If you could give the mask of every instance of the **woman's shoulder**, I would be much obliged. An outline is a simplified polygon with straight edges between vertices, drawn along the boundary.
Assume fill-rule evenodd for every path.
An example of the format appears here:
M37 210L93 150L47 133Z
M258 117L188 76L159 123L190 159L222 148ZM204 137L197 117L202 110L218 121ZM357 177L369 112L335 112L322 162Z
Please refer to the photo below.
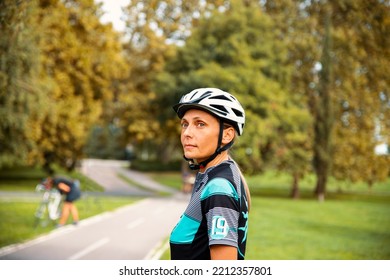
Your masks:
M222 177L217 177L208 181L208 182L202 192L201 196L201 200L203 200L214 195L225 195L230 197L234 197L237 201L238 199L238 195L236 187L234 186L232 181Z

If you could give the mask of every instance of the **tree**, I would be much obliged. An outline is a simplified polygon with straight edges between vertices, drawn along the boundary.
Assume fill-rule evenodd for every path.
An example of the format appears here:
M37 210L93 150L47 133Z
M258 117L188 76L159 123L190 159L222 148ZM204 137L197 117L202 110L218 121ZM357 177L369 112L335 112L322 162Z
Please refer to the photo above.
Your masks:
M278 39L283 41L287 48L287 58L284 67L290 68L291 75L289 81L284 85L288 88L290 102L294 104L284 121L284 125L285 137L280 138L279 148L276 155L280 159L276 167L280 170L289 172L292 176L291 197L296 198L300 197L299 182L305 175L313 170L312 166L313 150L313 119L310 113L309 99L311 87L313 83L313 70L314 66L318 60L317 47L318 45L315 38L311 33L319 28L315 25L315 20L307 14L298 1L290 0L274 0L272 1L265 1L263 5L263 10L274 19L275 26L274 31L277 35Z
M182 45L190 34L191 27L197 25L201 16L222 6L225 1L217 0L206 0L201 3L197 0L184 1L180 0L150 0L146 1L137 0L129 2L128 6L124 8L124 16L126 24L125 37L125 50L128 63L131 67L125 82L127 89L126 93L119 97L120 106L118 112L122 118L121 126L125 132L125 137L129 139L141 149L146 146L148 150L145 154L154 154L150 157L158 157L162 162L170 161L175 146L167 137L159 136L164 128L159 125L164 122L159 121L161 110L159 102L160 98L156 97L156 91L152 86L156 77L163 71L166 61L175 55L176 45ZM172 131L170 123L167 131ZM149 151L151 146L153 151Z
M330 171L331 165L332 131L334 122L333 105L331 93L332 93L332 66L331 55L332 49L330 11L326 11L325 24L325 33L323 42L322 57L320 63L318 89L311 96L310 102L312 104L314 116L314 129L315 133L314 142L314 167L317 177L317 181L315 189L315 193L320 201L324 200L328 176Z
M378 157L373 154L374 147L378 144L378 135L383 142L388 141L389 129L389 99L388 95L389 79L385 69L389 68L389 48L388 29L389 7L388 3L381 1L305 1L274 0L265 2L265 11L276 19L284 38L288 38L290 64L294 67L292 83L295 92L300 92L306 99L313 117L314 138L315 160L318 178L316 191L321 199L325 194L326 190L325 176L333 175L340 179L373 181L384 177L389 166L387 157ZM325 48L323 43L326 39L333 42L332 48ZM325 102L319 100L327 91L331 98ZM325 24L327 15L329 19L329 26L331 31L327 33ZM324 79L328 76L328 68L332 70L333 78L328 80ZM376 132L380 127L380 135Z
M353 182L364 181L371 187L377 181L387 179L390 169L390 157L377 155L374 152L375 146L383 142L388 144L390 129L389 131L390 108L388 88L390 84L390 80L386 72L390 65L389 60L389 23L390 7L388 3L380 1L357 1L353 2L343 1L331 1L334 10L335 32L335 62L336 66L335 71L336 82L335 89L337 98L335 103L337 107L336 115L337 121L335 127L335 144L333 156L334 160L332 173L336 178L349 180Z
M299 115L298 108L288 93L289 67L283 67L286 60L286 48L276 36L272 19L263 13L257 4L239 1L230 1L230 5L222 12L216 11L209 16L200 20L197 27L193 29L185 45L179 49L175 58L169 61L166 67L166 71L160 75L155 85L159 97L158 101L162 108L166 108L160 119L165 121L164 127L172 127L170 134L178 138L177 125L175 130L173 125L175 118L171 107L179 100L180 96L197 87L217 87L228 91L237 96L242 103L246 111L246 121L245 132L242 138L235 145L234 156L241 164L246 172L251 173L262 171L268 166L273 166L280 163L281 159L276 156L278 151L287 147L287 141L281 141L299 127L288 125L287 118ZM297 118L298 123L303 118ZM290 144L294 142L290 137Z
M34 155L37 140L41 134L41 126L43 115L45 111L43 104L44 100L43 91L38 79L39 63L39 52L37 36L39 28L35 21L37 12L36 1L14 1L2 0L0 4L0 104L0 168L29 164Z
M48 104L49 112L46 116L42 136L40 140L42 154L45 155L46 165L50 165L50 161L54 161L70 169L74 168L78 159L83 156L83 150L92 125L97 122L102 114L104 102L111 100L118 89L115 82L120 79L123 72L126 68L121 56L121 47L118 34L113 31L111 26L101 24L99 18L101 11L93 0L71 1L53 1L40 1L40 24L43 29L40 44L43 54L41 76L48 88L50 100Z

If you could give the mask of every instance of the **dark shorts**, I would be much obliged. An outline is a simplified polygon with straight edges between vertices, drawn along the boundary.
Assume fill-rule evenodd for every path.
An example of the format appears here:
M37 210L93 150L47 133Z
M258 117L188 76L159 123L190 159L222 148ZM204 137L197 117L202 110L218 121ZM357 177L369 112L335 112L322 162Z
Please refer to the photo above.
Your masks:
M77 200L81 197L81 193L80 182L77 180L75 180L70 192L66 194L65 201L68 202L73 202Z

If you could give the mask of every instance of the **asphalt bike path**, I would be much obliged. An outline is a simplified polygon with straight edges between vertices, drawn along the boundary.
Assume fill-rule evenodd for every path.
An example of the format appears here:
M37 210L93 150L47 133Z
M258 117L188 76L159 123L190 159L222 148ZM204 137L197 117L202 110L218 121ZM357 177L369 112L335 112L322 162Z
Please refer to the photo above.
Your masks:
M87 160L81 167L82 172L103 186L107 195L118 195L145 196L140 201L94 217L80 221L78 225L68 225L54 230L50 233L24 243L0 248L0 259L41 260L130 260L159 259L164 250L167 249L167 239L172 229L183 212L189 200L189 196L178 192L174 193L168 197L159 197L153 194L157 191L172 192L172 190L151 180L148 176L138 172L132 171L123 166L123 162L98 160ZM129 177L132 181L148 187L150 191L132 186L122 180L118 180L118 173Z
M80 171L85 175L97 182L105 188L105 194L110 195L122 195L145 196L151 195L154 192L176 193L173 189L162 185L152 180L146 175L140 172L134 171L129 169L129 163L126 161L108 160L90 159L82 160L82 164ZM148 188L146 189L141 189L136 186L134 186L130 183L123 180L117 175L121 175L130 179L130 180Z

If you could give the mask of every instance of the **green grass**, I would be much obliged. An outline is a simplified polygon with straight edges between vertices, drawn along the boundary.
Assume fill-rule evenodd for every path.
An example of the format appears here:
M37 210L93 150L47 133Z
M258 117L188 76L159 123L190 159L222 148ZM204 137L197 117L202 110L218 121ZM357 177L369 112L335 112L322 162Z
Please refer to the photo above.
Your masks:
M44 227L39 226L35 228L34 225L34 214L39 203L38 199L30 201L18 200L15 199L9 200L0 199L0 247L22 242L36 237L42 234L49 232L55 228L55 223L52 223ZM119 207L132 203L138 199L127 197L98 197L86 196L75 202L75 203L79 210L80 220L82 220L107 211L111 211ZM68 223L72 222L71 217L70 216Z
M169 186L177 190L181 190L182 186L181 175L179 172L150 172L148 173L147 173L152 179L158 182L163 185Z
M142 190L144 190L149 192L152 194L162 196L168 196L171 194L163 191L154 191L149 188L144 186L133 180L132 180L128 177L120 173L118 173L117 176L122 180L128 183L129 184L134 186Z
M250 215L250 221L247 248L247 259L303 260L308 259L333 260L353 260L390 259L390 210L388 202L343 201L331 200L322 203L308 200L297 201L275 198L263 198L255 197Z

